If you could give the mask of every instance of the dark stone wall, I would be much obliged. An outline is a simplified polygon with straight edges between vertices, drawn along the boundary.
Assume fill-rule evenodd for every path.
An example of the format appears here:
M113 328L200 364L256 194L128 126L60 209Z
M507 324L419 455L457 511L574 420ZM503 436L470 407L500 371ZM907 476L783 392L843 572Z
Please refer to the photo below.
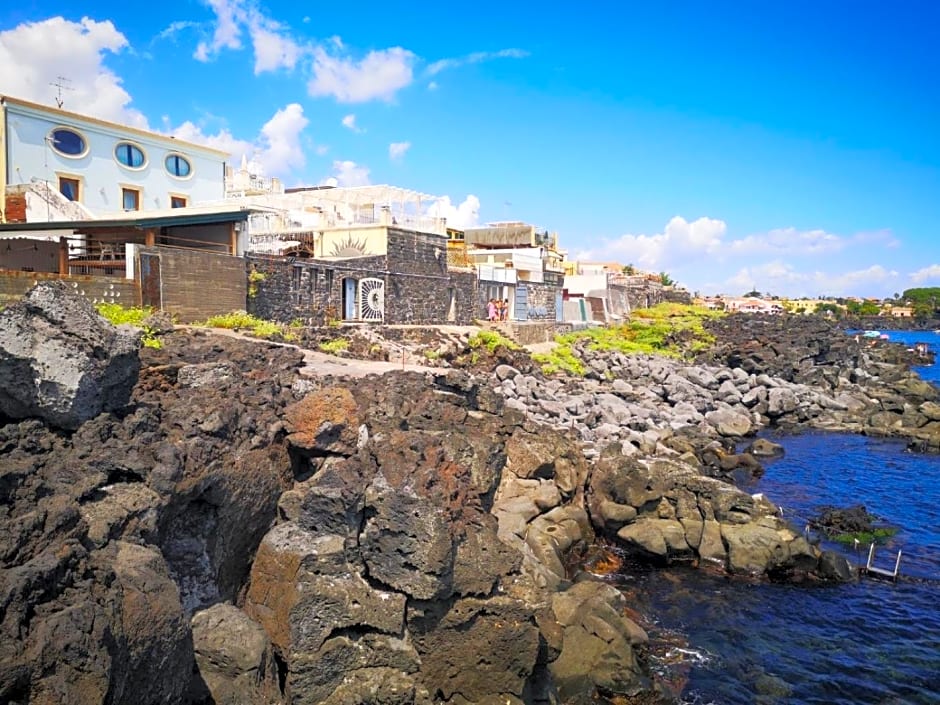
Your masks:
M556 295L562 290L557 283L543 283L519 282L527 287L527 321L556 321Z
M447 239L441 236L389 228L388 241L388 267L391 272L386 288L386 322L392 324L440 324L449 323L468 325L477 317L478 295L476 272L447 270Z
M264 277L249 288L248 311L259 317L284 322L298 319L309 325L321 325L343 318L343 278L376 278L384 281L385 324L470 324L475 316L478 291L475 272L447 270L446 239L438 236L395 229L389 229L388 255L327 261L322 260L253 256L247 257L249 277L253 269Z
M247 259L247 276L250 282L252 270L260 275L254 283L249 285L247 311L258 317L286 323L299 319L308 325L323 325L343 318L343 279L349 277L357 279L378 278L386 282L386 309L388 308L387 291L386 256L379 256L326 261L249 255Z

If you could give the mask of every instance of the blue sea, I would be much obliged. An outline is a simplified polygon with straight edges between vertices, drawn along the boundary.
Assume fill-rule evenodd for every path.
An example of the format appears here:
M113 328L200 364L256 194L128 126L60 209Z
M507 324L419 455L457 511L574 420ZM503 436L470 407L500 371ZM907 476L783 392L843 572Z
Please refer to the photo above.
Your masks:
M786 456L766 464L766 475L744 488L749 493L763 492L784 510L784 514L800 530L822 505L847 506L860 503L879 518L901 530L876 549L875 565L893 569L897 551L901 550L901 579L896 583L868 578L842 586L798 586L743 582L688 569L645 571L627 576L624 588L639 610L656 616L651 628L655 667L681 691L681 702L698 705L793 704L940 704L940 456L909 453L903 443L842 434L814 433L773 439L785 445ZM890 341L929 342L936 351L940 345L940 333L891 331ZM822 542L857 563L866 561L868 545L856 548ZM922 377L940 383L939 365L917 369Z

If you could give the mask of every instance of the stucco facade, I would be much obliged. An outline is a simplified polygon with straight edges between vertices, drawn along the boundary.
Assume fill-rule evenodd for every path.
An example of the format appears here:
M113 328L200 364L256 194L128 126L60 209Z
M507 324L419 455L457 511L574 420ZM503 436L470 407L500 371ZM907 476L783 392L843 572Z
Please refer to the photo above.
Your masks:
M224 195L224 172L226 153L178 140L171 137L8 97L0 97L0 193L6 194L8 186L46 183L53 192L81 204L92 217L127 210L144 211L191 205L195 203L222 199ZM10 220L4 212L3 222Z

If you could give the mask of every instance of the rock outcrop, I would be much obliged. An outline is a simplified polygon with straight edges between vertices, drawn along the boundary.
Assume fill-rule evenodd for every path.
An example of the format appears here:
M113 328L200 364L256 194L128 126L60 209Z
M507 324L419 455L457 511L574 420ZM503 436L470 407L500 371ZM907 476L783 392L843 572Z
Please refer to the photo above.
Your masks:
M21 300L0 311L0 417L12 419L41 418L53 427L71 430L102 412L118 409L127 404L139 371L139 334L130 327L116 328L99 316L85 297L68 294L68 285L62 282L41 282Z
M623 593L570 567L599 534L652 563L691 562L736 575L849 580L846 561L818 551L782 520L772 502L736 489L733 478L760 472L760 460L781 450L753 435L768 426L929 429L940 422L937 394L896 366L859 355L842 365L836 347L770 353L770 339L743 355L727 347L700 364L579 349L590 371L585 380L548 379L506 357L485 378L454 369L432 374L399 372L351 380L298 372L302 351L193 332L172 332L160 350L143 349L131 394L103 393L100 407L83 401L55 414L24 404L0 429L0 699L13 703L366 703L411 704L654 702L658 691L644 656L648 635L630 616ZM72 310L55 290L48 304L9 317L56 341L44 311ZM104 330L100 361L120 358L130 337ZM124 368L115 362L92 368L124 385Z

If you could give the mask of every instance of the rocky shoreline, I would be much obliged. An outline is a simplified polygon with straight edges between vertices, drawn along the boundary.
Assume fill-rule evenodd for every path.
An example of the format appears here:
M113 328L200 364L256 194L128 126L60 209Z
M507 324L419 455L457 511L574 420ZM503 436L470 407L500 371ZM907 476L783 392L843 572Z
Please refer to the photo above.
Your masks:
M658 564L686 562L754 580L839 581L854 578L845 560L819 550L783 520L770 500L735 489L735 474L760 472L760 458L780 449L754 434L768 428L841 430L904 437L921 450L940 450L940 407L935 389L907 371L903 354L888 346L867 347L816 319L723 319L714 325L719 344L692 364L669 359L577 349L590 371L584 378L546 379L524 356L499 354L478 370L446 369L350 377L308 368L299 349L179 329L163 337L163 348L136 350L135 334L106 325L83 301L53 287L40 287L0 314L0 494L0 589L0 701L14 703L649 703L670 701L648 668L645 631L632 619L623 594L569 563L601 537L637 559Z

